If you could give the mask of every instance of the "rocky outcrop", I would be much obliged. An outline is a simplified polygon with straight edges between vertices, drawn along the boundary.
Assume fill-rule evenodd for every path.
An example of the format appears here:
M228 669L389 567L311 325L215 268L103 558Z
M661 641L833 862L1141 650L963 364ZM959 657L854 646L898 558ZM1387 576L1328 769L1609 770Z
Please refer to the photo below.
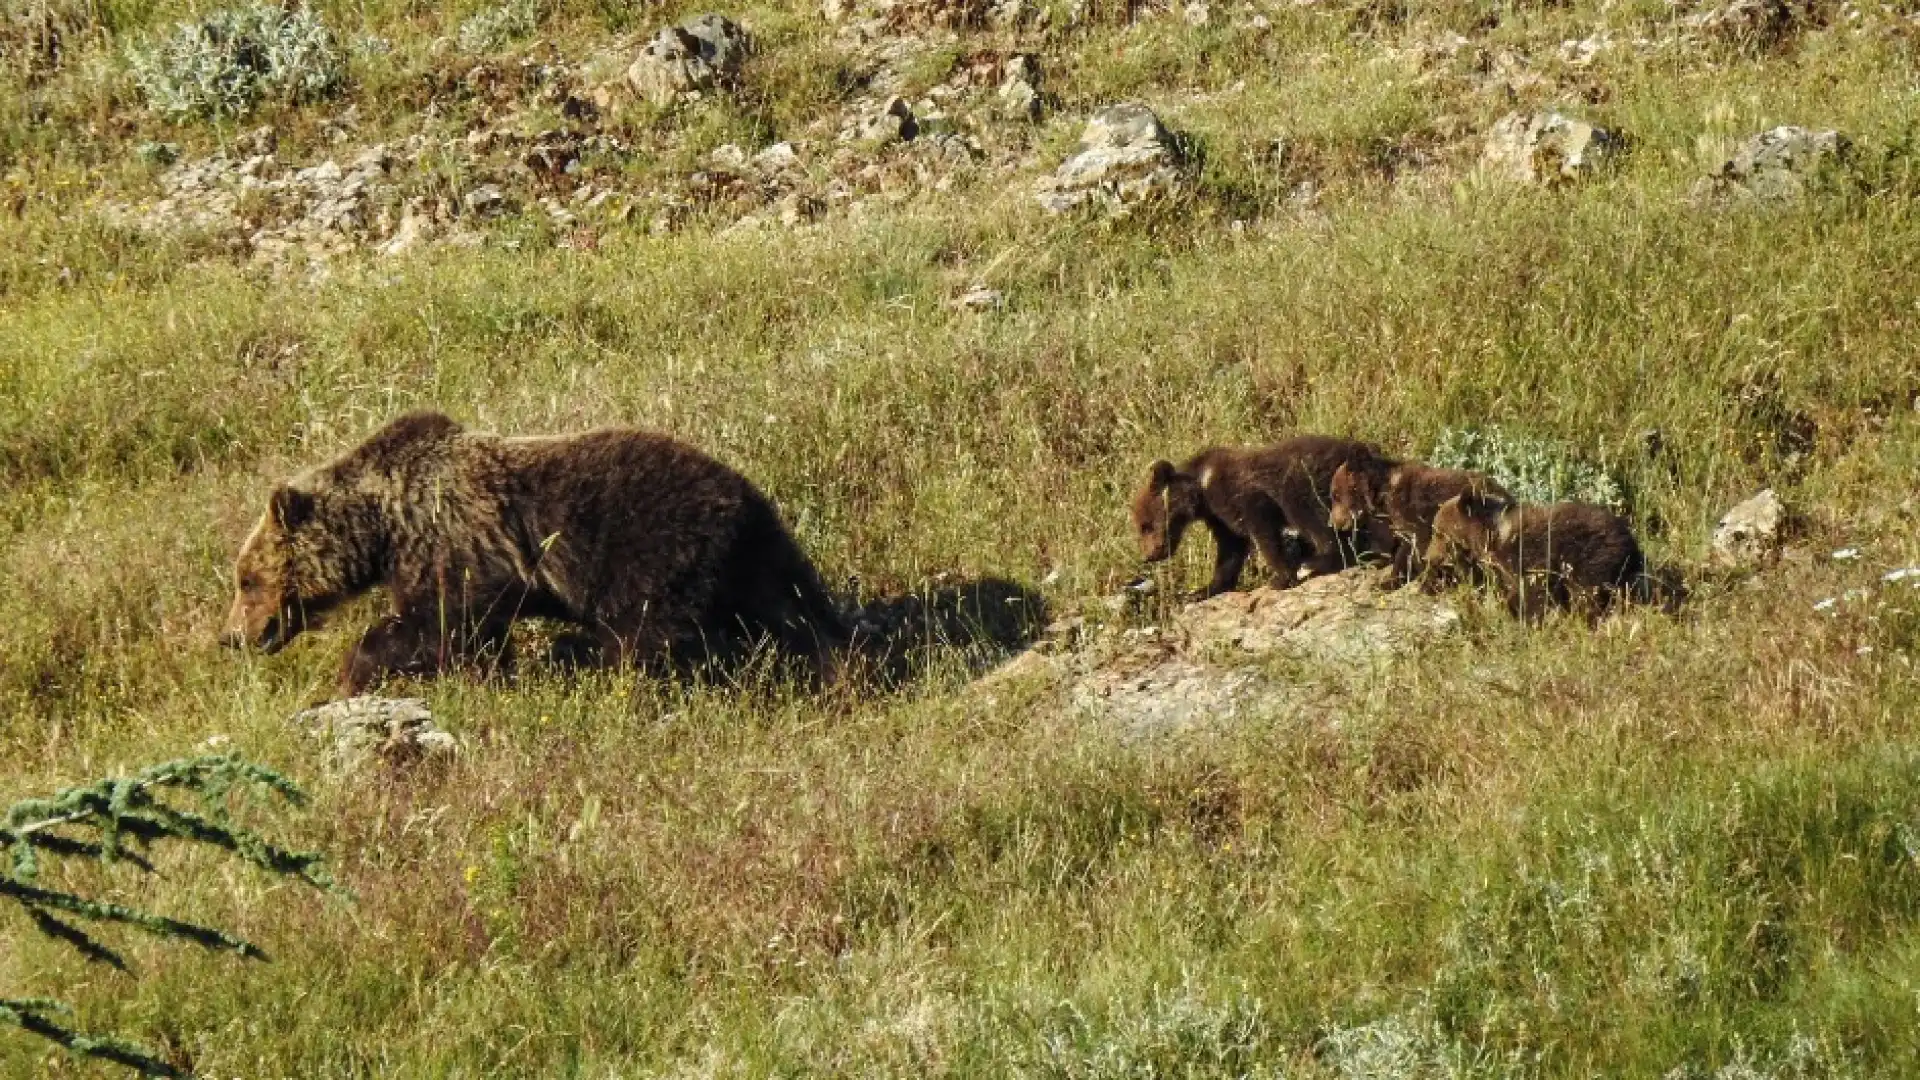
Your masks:
M1165 626L1137 628L1076 643L1056 651L1028 651L987 680L1043 675L1058 679L1075 710L1129 739L1203 731L1260 714L1337 709L1333 696L1346 673L1369 678L1402 655L1456 631L1461 617L1449 602L1410 588L1392 589L1388 573L1358 570L1313 578L1284 591L1267 588L1225 594L1181 609ZM1264 655L1285 655L1329 674L1328 680L1282 681L1245 661ZM1072 620L1053 627L1055 639L1086 632L1085 627Z

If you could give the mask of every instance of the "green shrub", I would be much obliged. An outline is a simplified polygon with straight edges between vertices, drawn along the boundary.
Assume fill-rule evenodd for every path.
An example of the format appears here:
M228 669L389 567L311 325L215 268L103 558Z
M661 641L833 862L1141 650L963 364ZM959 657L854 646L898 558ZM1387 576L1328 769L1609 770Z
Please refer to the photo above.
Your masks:
M259 3L216 11L197 22L179 24L172 35L130 48L128 60L150 109L174 120L243 115L265 98L296 102L319 99L335 91L345 79L345 61L334 36L317 15L305 8L289 9Z

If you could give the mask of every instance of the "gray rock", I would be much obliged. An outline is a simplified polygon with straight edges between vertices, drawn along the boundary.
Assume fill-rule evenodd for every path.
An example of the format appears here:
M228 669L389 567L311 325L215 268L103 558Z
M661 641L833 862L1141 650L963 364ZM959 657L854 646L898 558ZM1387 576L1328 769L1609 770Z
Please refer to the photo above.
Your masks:
M1553 184L1584 179L1609 163L1621 149L1624 142L1616 132L1555 112L1533 114L1513 113L1499 120L1488 134L1482 161L1496 174L1518 182L1532 184Z
M1183 183L1182 156L1174 138L1146 105L1129 102L1108 106L1094 115L1083 132L1077 151L1039 184L1035 195L1043 207L1057 214L1093 201L1103 203L1111 209L1124 209L1149 198L1172 193Z
M469 191L463 196L462 203L468 212L475 215L482 216L498 213L505 209L505 195L497 185L486 184Z
M1041 74L1037 58L1022 54L1009 58L1003 66L1002 81L997 92L1000 111L1009 118L1034 122L1040 120L1043 104L1040 88Z
M377 758L390 764L402 764L424 759L453 757L460 751L456 738L436 726L423 700L411 698L393 699L367 696L327 703L295 714L290 720L328 744L327 756L332 767L352 770Z
M1815 131L1793 126L1782 126L1757 134L1746 141L1734 155L1701 182L1701 195L1735 194L1770 200L1788 200L1800 197L1824 170L1844 165L1849 155L1851 142L1837 130Z
M625 73L629 86L641 97L660 106L672 104L681 94L728 87L736 83L749 47L745 34L736 24L720 15L710 13L659 31Z
M1770 564L1778 558L1784 540L1783 533L1788 517L1786 508L1773 489L1766 489L1736 506L1721 519L1713 536L1711 562L1725 568L1753 568Z

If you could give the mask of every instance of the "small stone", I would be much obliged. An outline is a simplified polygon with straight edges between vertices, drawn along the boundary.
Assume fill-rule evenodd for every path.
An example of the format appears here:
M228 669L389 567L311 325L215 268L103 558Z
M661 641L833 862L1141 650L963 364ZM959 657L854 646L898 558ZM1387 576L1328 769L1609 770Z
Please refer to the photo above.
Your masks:
M978 312L996 310L1005 306L1005 296L1001 291L981 285L975 285L953 302L954 307L961 310Z
M483 216L499 212L504 209L505 196L498 186L489 184L470 190L462 199L463 206L471 214Z
M1736 506L1721 519L1713 536L1711 561L1716 565L1727 568L1754 568L1770 564L1778 558L1783 544L1783 532L1788 516L1784 504L1772 489L1766 489Z
M772 145L761 151L753 157L752 162L755 169L765 174L775 174L800 168L800 159L791 143L783 141Z

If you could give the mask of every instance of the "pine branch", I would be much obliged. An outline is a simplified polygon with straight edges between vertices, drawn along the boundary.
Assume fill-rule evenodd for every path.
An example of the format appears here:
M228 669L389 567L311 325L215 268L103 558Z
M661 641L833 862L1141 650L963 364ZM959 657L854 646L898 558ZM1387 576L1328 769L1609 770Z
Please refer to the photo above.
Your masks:
M154 1057L137 1046L118 1039L86 1036L48 1018L45 1014L51 1012L61 1013L69 1011L58 1002L47 999L0 999L0 1023L14 1026L55 1043L75 1054L107 1061L133 1069L151 1077L184 1078L190 1075Z
M145 874L157 872L147 854L167 840L219 849L276 876L296 878L325 892L341 892L325 871L322 855L289 849L234 821L227 805L238 790L293 806L305 805L305 797L290 779L227 754L162 763L128 777L109 779L14 804L0 820L0 905L15 903L41 934L70 948L89 961L129 970L122 955L96 938L84 923L116 925L258 960L267 959L259 948L218 928L92 898L40 883L43 860L71 859L130 864ZM187 1076L134 1044L115 1039L86 1036L50 1017L69 1010L48 999L0 999L0 1022L47 1039L79 1054L117 1063L153 1076ZM180 806L164 797L169 792L196 799L199 807Z

